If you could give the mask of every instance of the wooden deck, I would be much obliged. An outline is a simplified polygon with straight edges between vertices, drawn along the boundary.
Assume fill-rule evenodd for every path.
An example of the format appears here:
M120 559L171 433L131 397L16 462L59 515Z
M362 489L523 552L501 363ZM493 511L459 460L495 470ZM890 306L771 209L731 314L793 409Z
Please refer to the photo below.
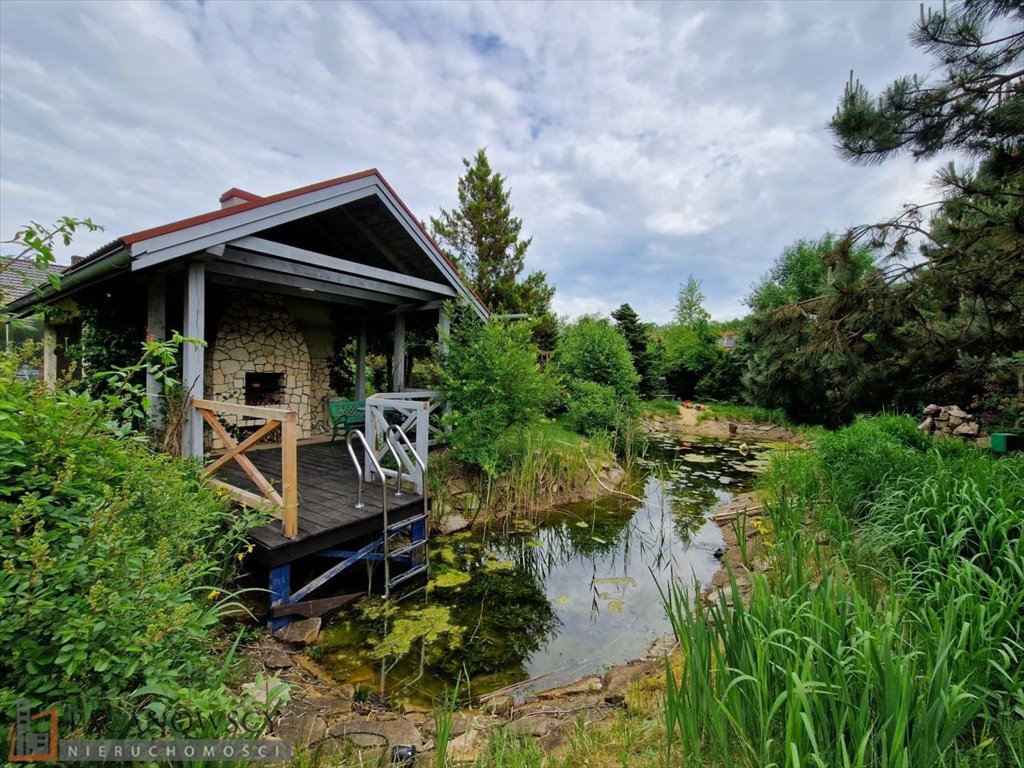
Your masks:
M249 535L254 545L253 557L261 564L272 567L291 562L299 558L383 531L380 481L364 483L363 494L364 509L356 509L357 479L353 465L344 443L339 440L336 444L326 443L299 444L298 449L298 534L293 540L282 536L280 521L254 529ZM410 490L395 498L393 480L389 487L388 504L389 522L393 523L422 512L423 498ZM267 478L276 484L281 479L281 452L275 449L249 450L246 455ZM215 477L244 489L256 490L255 485L233 461L217 472Z

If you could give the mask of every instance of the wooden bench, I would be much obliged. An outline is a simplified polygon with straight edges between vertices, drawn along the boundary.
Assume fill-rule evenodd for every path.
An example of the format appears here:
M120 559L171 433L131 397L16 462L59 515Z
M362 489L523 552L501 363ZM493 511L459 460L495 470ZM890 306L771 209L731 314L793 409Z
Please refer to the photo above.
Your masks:
M353 429L365 429L365 400L352 400L352 401L333 399L328 401L329 416L332 426L332 435L331 442L333 443L339 434L343 436Z

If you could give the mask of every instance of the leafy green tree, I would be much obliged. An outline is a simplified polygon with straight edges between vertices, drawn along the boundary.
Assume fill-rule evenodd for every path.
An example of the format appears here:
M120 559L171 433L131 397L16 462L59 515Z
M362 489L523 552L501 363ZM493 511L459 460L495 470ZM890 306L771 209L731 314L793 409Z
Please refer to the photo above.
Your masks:
M458 179L458 207L451 210L442 209L438 217L430 217L432 234L452 259L483 301L497 314L527 314L534 318L539 318L549 313L554 289L547 284L545 272L533 272L520 282L519 277L524 268L525 255L533 238L521 239L522 219L513 216L504 176L492 170L484 148L480 148L472 161L463 157L465 174Z
M674 312L676 323L686 328L699 332L703 331L710 323L710 314L703 305L707 298L701 289L701 281L697 280L693 275L689 275L686 282L679 287L676 306Z
M563 332L552 359L558 374L570 380L590 381L611 388L620 399L635 398L639 381L628 346L623 335L604 318L584 316L566 328Z
M710 315L704 306L706 298L701 289L701 282L691 275L680 287L674 314L676 322L664 330L665 353L665 375L667 384L671 392L681 398L695 398L698 381L713 367L718 354L716 335L712 329Z
M539 421L552 395L552 385L539 368L537 350L530 340L530 327L528 323L495 321L483 323L463 308L455 313L448 348L441 371L442 389L452 408L445 418L453 429L450 440L455 457L477 467L490 477L495 477L500 469L502 443L512 430L525 428Z
M648 398L652 396L656 389L657 383L651 346L651 337L635 311L628 303L624 303L611 314L620 332L626 340L636 372L639 377L639 390L641 397Z
M939 198L908 206L892 220L855 229L851 235L886 251L888 262L876 278L874 311L904 313L903 348L909 371L928 371L918 396L967 398L1001 361L1024 346L1024 189L1024 5L998 0L973 0L923 12L911 35L912 43L937 58L936 77L901 77L875 96L851 77L830 126L844 157L855 163L878 163L905 152L917 159L928 159L949 151L961 157L940 170L936 179Z
M751 293L743 300L756 314L788 304L811 300L823 295L827 288L828 278L827 259L837 249L838 241L834 234L826 233L822 238L815 240L801 239L786 247L765 275L751 287ZM867 269L873 264L873 256L866 246L853 249L852 256L862 268Z

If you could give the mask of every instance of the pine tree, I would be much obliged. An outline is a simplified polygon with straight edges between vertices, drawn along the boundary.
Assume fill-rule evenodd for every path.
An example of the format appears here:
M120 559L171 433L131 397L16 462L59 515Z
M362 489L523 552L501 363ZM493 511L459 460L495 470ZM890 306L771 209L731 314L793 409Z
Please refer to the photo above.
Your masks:
M651 343L650 336L636 312L628 303L624 303L611 314L619 330L625 338L637 373L640 377L639 390L641 397L648 398L654 394L657 383L654 368L654 361L650 351Z
M973 0L923 12L911 35L912 44L936 56L939 76L932 79L917 76L900 78L875 97L851 77L830 127L844 156L854 163L877 163L904 152L920 160L946 152L956 152L967 165L950 163L936 175L940 198L908 206L892 220L855 229L849 235L885 252L886 261L869 290L875 294L869 311L903 317L901 357L907 377L927 368L930 388L919 395L970 401L999 362L1024 350L1024 8L1024 4L1002 0Z
M697 280L693 275L689 275L686 283L680 285L674 315L677 323L689 329L699 333L707 329L710 322L710 315L703 306L706 297L701 288L701 281Z
M519 279L532 238L520 239L522 220L513 215L504 175L492 171L485 150L480 148L472 161L463 157L465 174L458 179L458 206L451 210L442 209L439 216L429 219L433 236L441 244L483 301L497 314L527 314L537 319L550 312L550 302L555 290L547 284L544 272L532 272L523 282Z

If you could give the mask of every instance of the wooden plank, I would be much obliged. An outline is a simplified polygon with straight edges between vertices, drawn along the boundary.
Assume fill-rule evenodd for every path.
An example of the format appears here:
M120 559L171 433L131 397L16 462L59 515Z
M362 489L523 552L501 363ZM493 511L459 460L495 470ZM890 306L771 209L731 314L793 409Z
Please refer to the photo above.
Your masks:
M205 339L205 266L202 262L190 261L186 267L183 330L185 336L200 339ZM202 398L204 391L204 351L203 347L187 343L182 348L182 373L183 385L190 396ZM188 408L182 436L182 454L186 457L203 457L203 438L202 419L194 409Z
M336 270L299 262L290 261L271 256L231 248L225 255L222 261L272 272L318 280L334 285L343 285L424 302L432 300L437 295L437 291L428 291L400 284L395 281L390 282L371 278L352 270ZM398 278L405 277L397 273L393 273ZM364 272L374 268L364 267Z
M206 481L211 485L223 490L229 495L237 501L245 505L259 509L265 509L276 517L280 519L282 515L280 508L276 508L273 504L264 497L254 493L241 489L229 484L213 478Z
M268 406L255 406L236 403L198 399L193 399L193 405L197 408L204 409L213 413L217 413L244 416L282 421L296 421L296 412L284 407L277 408Z
M268 481L244 454L234 456L236 462L243 470L257 487L273 505L279 507L283 506L283 499ZM230 447L234 446L234 440L212 413L205 409L197 409L202 416L224 443Z
M282 423L281 461L282 469L282 496L284 511L284 534L286 538L295 538L298 531L298 479L297 440L297 424L295 419L290 419Z
M455 290L448 284L430 281L400 272L382 269L368 265L253 236L246 236L233 241L229 245L298 262L317 266L337 272L406 287L419 289L423 292L451 297L456 295ZM349 212L342 209L349 220L359 222ZM424 294L423 298L433 298Z
M237 454L243 453L262 439L267 435L279 428L280 422L274 420L269 421L248 437L241 443L235 445L210 464L205 467L206 471L212 474L216 472L219 468L234 459Z

